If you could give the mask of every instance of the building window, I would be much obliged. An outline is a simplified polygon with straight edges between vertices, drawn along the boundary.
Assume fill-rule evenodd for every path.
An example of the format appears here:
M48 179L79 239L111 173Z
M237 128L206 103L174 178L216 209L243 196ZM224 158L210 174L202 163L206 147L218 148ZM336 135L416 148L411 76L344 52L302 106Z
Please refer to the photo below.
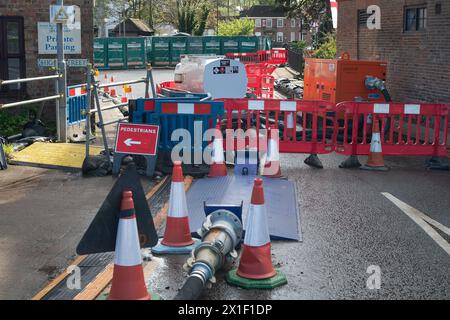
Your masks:
M282 43L284 39L283 38L283 32L277 32L277 42Z
M408 7L406 8L405 9L405 24L404 30L407 31L419 31L424 30L426 29L427 15L427 8L425 7Z
M255 36L261 36L261 32L255 32Z
M277 19L277 26L278 28L282 28L284 26L283 21L283 19Z
M24 23L22 17L0 17L0 79L17 79L25 76L25 61L24 38ZM15 85L1 86L0 91L2 93L14 91L18 91L24 88L24 86L19 84L13 84Z
M272 28L272 19L267 19L266 23L266 27L268 28Z
M261 19L255 19L255 27L260 28L261 26Z
M290 41L292 41L290 42L295 41L295 32L291 32L290 37Z
M291 28L295 28L296 26L296 20L295 19L291 19Z
M266 19L262 19L262 27L266 27Z
M367 25L367 21L369 16L366 10L358 10L358 26L361 27L366 27Z

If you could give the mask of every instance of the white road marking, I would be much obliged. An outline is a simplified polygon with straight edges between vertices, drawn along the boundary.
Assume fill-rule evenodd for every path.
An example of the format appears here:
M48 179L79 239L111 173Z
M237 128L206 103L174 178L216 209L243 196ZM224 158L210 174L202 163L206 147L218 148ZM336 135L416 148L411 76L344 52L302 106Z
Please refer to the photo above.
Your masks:
M449 234L450 229L436 221L430 218L420 211L412 207L395 197L390 193L382 192L381 194L393 203L415 222L419 226L444 250L450 255L450 244L433 229L430 224L447 234Z

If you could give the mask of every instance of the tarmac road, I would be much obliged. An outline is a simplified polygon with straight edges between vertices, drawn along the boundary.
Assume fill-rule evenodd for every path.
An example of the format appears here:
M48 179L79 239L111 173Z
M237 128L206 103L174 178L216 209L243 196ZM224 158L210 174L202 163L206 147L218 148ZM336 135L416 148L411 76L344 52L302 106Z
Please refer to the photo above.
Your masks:
M450 299L450 256L412 220L380 193L388 192L446 226L450 226L450 172L426 171L423 167L424 159L393 158L386 161L393 169L388 173L347 170L336 168L343 157L333 155L321 157L326 169L320 170L312 169L303 164L304 155L292 155L282 154L283 174L296 182L299 193L298 198L301 214L303 243L272 241L273 262L287 275L288 284L271 291L261 291L237 289L226 284L221 273L216 284L203 295L203 299L405 299ZM170 300L182 286L183 278L181 270L184 259L180 257L163 258L163 267L157 269L151 278L150 284L153 290ZM371 274L366 273L368 266L379 266L381 273L381 288L377 290L368 290L365 283ZM450 238L441 232L447 242ZM361 162L366 160L361 156Z
M288 284L271 291L260 291L237 289L226 284L222 272L218 276L218 282L204 293L203 299L450 299L450 255L414 221L380 192L387 192L445 226L450 228L450 172L428 171L424 168L425 158L390 158L385 161L392 168L388 173L338 169L338 165L344 158L338 155L320 156L325 168L319 171L302 164L307 155L294 155L282 154L282 173L297 184L303 242L273 241L273 261L287 276ZM45 286L49 279L65 269L74 256L76 245L100 206L114 181L111 177L83 179L79 174L45 169L10 166L7 171L0 171L0 299L28 299ZM186 277L181 267L188 256L170 256L153 259L159 266L152 271L149 283L152 290L166 299L173 299ZM377 290L367 289L366 282L370 275L366 272L369 266L379 266L381 273L381 288ZM144 70L128 72L118 71L108 73L120 81L145 74ZM171 81L172 70L154 70L155 81ZM448 235L434 228L447 244L450 240ZM143 95L143 90L135 90L135 95Z

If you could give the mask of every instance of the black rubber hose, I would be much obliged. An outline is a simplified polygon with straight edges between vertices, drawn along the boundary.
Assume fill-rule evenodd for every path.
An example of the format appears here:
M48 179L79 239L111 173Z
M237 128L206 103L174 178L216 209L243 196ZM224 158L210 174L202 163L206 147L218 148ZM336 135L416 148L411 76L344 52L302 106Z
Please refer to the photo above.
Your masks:
M198 299L202 292L204 287L204 283L203 282L199 277L195 276L189 276L183 286L175 297L174 300L194 300Z

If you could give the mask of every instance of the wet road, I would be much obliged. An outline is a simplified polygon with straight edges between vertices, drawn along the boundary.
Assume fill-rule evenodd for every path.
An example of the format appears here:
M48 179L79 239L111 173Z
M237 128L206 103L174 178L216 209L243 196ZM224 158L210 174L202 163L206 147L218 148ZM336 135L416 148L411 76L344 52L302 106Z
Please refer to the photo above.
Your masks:
M297 184L303 236L303 243L272 241L273 262L287 275L288 284L271 291L242 290L225 284L223 272L218 277L218 283L204 293L203 299L423 299L450 299L450 256L412 220L380 193L388 192L446 226L450 225L450 172L426 171L423 167L424 159L393 158L386 161L392 169L389 173L370 172L359 170L343 170L336 167L344 157L330 155L321 157L326 169L320 170L312 169L303 164L304 155L292 155L282 154L283 173ZM171 299L181 287L184 278L181 270L185 257L167 257L157 259L160 264L150 279L150 287L165 298ZM366 272L369 266L379 266L381 273L381 289L369 290L365 284L371 274ZM450 237L440 232L448 242ZM366 160L361 156L361 162Z

